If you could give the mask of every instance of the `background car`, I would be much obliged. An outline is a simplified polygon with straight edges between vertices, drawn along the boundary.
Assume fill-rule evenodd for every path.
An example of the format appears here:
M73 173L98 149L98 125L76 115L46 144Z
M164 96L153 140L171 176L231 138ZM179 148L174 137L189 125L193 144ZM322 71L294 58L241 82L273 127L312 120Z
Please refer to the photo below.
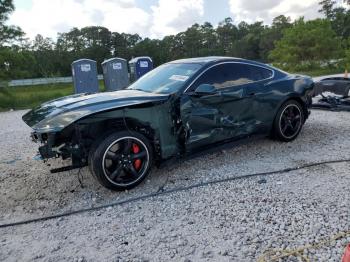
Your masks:
M253 135L270 136L282 141L289 142L297 137L310 112L311 98L314 83L310 77L289 74L271 66L256 62L237 58L221 57L205 57L179 60L162 65L148 73L124 90L95 94L74 95L48 102L24 115L23 120L34 129L32 136L34 140L44 144L38 148L42 158L60 157L72 159L72 166L54 170L59 171L89 165L92 173L103 186L115 190L122 190L134 187L145 178L154 164L158 165L165 160L197 151L204 147Z

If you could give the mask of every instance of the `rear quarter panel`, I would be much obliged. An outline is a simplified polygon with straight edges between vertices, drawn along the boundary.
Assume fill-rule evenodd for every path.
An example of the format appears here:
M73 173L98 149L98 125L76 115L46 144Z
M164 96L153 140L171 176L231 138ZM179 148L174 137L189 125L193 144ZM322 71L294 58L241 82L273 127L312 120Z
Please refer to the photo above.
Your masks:
M284 102L291 99L295 99L302 103L302 105L306 111L311 104L311 93L313 89L314 85L313 81L310 77L293 75L288 75L277 80L273 80L265 84L265 91L269 93L269 99L268 97L271 112L267 120L272 124L277 113L277 112Z

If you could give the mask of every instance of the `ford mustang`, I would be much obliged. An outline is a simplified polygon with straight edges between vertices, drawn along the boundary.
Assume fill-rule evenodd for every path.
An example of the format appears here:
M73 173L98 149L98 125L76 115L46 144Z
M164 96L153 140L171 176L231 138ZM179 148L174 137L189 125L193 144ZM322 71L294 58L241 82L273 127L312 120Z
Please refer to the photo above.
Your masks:
M171 158L184 156L200 150L205 147L256 135L268 136L284 142L292 141L297 137L310 113L311 99L314 84L311 77L289 74L266 64L243 59L226 57L204 57L173 61L162 65L151 71L125 89L117 91L92 94L77 94L47 102L25 114L22 119L34 130L31 135L33 140L40 143L39 152L42 158L46 159L60 157L64 159L71 159L72 164L59 170L88 166L92 174L103 186L115 190L124 190L137 186L147 175L153 167Z

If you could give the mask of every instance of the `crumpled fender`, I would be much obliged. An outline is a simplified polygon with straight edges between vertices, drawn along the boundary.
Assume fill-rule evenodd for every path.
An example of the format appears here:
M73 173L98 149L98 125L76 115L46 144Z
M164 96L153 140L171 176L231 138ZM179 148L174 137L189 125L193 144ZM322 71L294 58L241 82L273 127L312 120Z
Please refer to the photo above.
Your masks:
M147 99L149 100L142 99L144 100L122 101L118 101L117 106L115 101L111 101L106 103L100 104L96 104L88 105L74 110L54 109L60 111L56 113L52 116L48 116L39 122L31 126L35 131L40 133L53 132L58 132L73 123L85 117L102 112L111 110L120 109L127 106L133 106L142 104L146 104L152 102L160 102L159 99ZM30 125L30 116L34 111L32 110L23 116L23 120Z

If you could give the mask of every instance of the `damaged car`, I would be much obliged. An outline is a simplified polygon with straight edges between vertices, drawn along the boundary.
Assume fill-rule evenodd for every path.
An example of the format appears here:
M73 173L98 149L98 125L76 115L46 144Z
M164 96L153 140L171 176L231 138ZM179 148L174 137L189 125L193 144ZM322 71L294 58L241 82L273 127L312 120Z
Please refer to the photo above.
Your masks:
M103 186L115 190L125 190L136 186L144 179L154 165L159 165L170 158L181 157L200 151L205 147L212 146L256 135L269 136L281 141L289 142L297 137L309 115L314 83L310 77L289 74L266 64L238 58L220 57L205 57L173 61L162 65L151 71L125 89L117 91L91 94L79 94L61 98L45 103L25 114L22 119L33 129L32 139L40 144L39 153L45 159L61 157L72 161L72 165L55 170L62 171L88 165L93 175Z
M312 108L316 109L320 109L334 111L350 111L350 99L349 95L350 91L350 78L346 77L327 77L319 81L315 81L315 87L313 92L314 100L312 106Z

